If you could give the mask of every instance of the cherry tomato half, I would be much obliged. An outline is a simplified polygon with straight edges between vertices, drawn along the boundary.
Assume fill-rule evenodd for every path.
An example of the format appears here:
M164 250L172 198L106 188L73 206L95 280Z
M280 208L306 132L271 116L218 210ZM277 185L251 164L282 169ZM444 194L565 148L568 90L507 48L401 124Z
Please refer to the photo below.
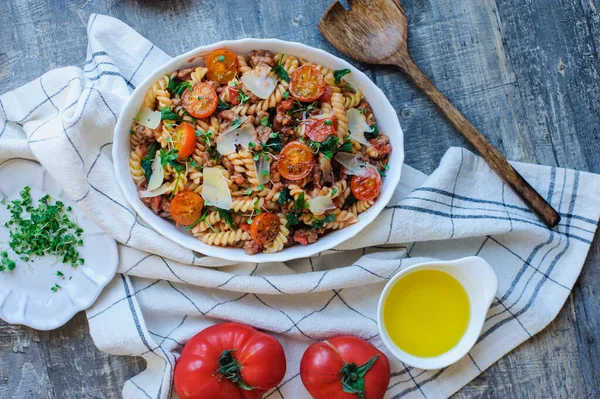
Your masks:
M229 102L233 105L239 105L240 101L238 95L239 97L239 90L238 86L232 87L233 86L229 86L227 87L229 98Z
M274 240L278 235L280 228L280 221L278 216L272 213L266 212L254 217L250 229L250 233L253 239L257 244L264 245Z
M199 219L202 213L204 202L203 198L197 193L190 191L182 191L173 197L170 203L170 209L172 218L180 225L187 226L191 225Z
M177 126L173 140L174 147L178 150L178 159L182 160L190 156L193 152L195 148L196 140L196 136L194 128L192 125L186 122L182 122Z
M366 175L362 176L356 175L351 178L351 189L352 193L357 200L362 200L367 201L374 200L380 193L382 186L382 179L378 171L373 167L368 167L366 170Z
M298 141L294 141L289 143L282 149L278 163L279 172L285 179L292 180L300 180L309 175L314 167L313 154L308 146Z
M194 118L205 118L211 115L216 110L218 103L217 93L214 88L205 82L197 82L191 89L186 89L182 96L184 109Z
M209 80L217 81L218 83L225 84L236 76L238 68L238 62L237 55L231 51L226 49L217 49L210 53L205 60L205 64L208 70L207 75Z
M323 74L313 65L304 65L294 71L290 78L289 91L292 96L302 102L311 102L316 100L324 94L326 84Z
M336 129L337 119L333 116L326 119L307 119L304 123L304 134L308 137L313 141L322 142L330 135L336 135Z

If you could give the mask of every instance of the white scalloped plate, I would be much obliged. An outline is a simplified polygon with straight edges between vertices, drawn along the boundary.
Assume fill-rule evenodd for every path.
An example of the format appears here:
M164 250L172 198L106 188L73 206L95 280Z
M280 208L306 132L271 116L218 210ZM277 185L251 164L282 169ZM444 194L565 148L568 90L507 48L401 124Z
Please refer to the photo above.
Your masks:
M16 269L11 272L0 272L0 317L8 323L25 325L40 330L51 330L66 324L76 313L91 306L103 289L115 275L119 257L116 242L89 219L84 214L64 193L60 187L43 167L35 162L23 160L12 160L0 165L0 197L9 200L19 198L19 194L25 186L30 186L32 196L36 204L38 199L47 193L53 198L73 207L73 215L84 232L83 236L84 246L79 248L80 255L85 259L85 264L76 268L56 262L55 258L48 256L36 259L27 264L18 260ZM3 225L11 216L5 206L0 205L0 249L8 249L9 232ZM62 287L54 293L51 289L56 283ZM17 261L18 257L12 251L8 251L11 258ZM64 279L56 275L59 270L65 275Z

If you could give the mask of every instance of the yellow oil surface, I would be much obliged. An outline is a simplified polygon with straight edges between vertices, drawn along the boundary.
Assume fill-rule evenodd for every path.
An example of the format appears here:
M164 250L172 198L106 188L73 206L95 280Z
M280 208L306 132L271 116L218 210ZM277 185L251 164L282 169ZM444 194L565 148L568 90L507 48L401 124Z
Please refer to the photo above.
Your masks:
M399 280L390 290L384 303L383 318L385 328L392 341L402 350L412 355L420 357L432 357L440 355L450 350L459 342L467 328L470 316L470 306L467 294L462 285L453 277L447 273L437 270L420 270L408 274Z

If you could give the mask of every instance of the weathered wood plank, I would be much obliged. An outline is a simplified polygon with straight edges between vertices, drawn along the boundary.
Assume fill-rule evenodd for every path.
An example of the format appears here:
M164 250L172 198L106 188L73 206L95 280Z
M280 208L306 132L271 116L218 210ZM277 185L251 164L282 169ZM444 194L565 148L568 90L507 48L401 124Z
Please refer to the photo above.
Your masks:
M600 18L597 0L461 0L457 1L413 0L404 2L410 24L410 50L417 64L507 158L600 172L600 57ZM38 1L4 0L0 14L0 93L14 88L57 66L80 65L85 58L87 17L93 12L105 13L124 20L171 55L219 40L246 37L274 37L302 42L338 54L319 34L315 25L330 0L285 2L274 0L214 0L167 2L158 0L102 1ZM596 366L600 351L600 251L597 239L574 292L557 319L543 332L513 351L458 393L455 397L600 397L600 368ZM0 397L64 398L79 397L119 398L124 381L145 367L140 359L110 356L98 351L89 337L84 316L80 314L66 326L54 332L44 333L0 323ZM424 97L394 68L360 66L368 72L393 102L405 131L407 162L429 173L450 145L468 146Z

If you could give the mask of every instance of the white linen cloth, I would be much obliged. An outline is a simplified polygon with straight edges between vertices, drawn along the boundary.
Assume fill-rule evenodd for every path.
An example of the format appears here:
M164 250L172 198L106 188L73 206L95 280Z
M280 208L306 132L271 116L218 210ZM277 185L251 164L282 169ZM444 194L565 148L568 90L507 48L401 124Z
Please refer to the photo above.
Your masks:
M284 345L288 361L287 374L278 388L268 393L268 398L308 398L297 372L303 350L313 341L341 334L360 336L383 349L377 330L375 309L379 295L386 281L402 268L427 259L453 259L470 255L482 256L493 266L499 277L499 292L489 312L481 337L469 355L451 367L436 371L424 371L405 366L391 357L392 376L387 398L444 398L455 392L512 349L544 328L559 312L579 274L592 241L600 213L600 176L557 168L514 163L515 167L563 215L559 227L549 231L478 157L459 147L450 149L429 177L405 165L398 193L375 222L360 235L328 253L283 264L239 264L196 254L160 236L139 219L125 200L115 180L111 158L113 128L118 115L132 88L170 57L125 24L108 16L92 15L88 27L89 43L87 60L83 68L70 67L53 70L25 86L0 96L0 161L15 158L36 159L95 222L119 241L121 258L118 273L95 304L87 312L92 338L101 350L115 354L145 357L148 369L127 381L122 392L125 398L171 398L172 371L183 344L198 331L222 320L236 320L273 333Z

